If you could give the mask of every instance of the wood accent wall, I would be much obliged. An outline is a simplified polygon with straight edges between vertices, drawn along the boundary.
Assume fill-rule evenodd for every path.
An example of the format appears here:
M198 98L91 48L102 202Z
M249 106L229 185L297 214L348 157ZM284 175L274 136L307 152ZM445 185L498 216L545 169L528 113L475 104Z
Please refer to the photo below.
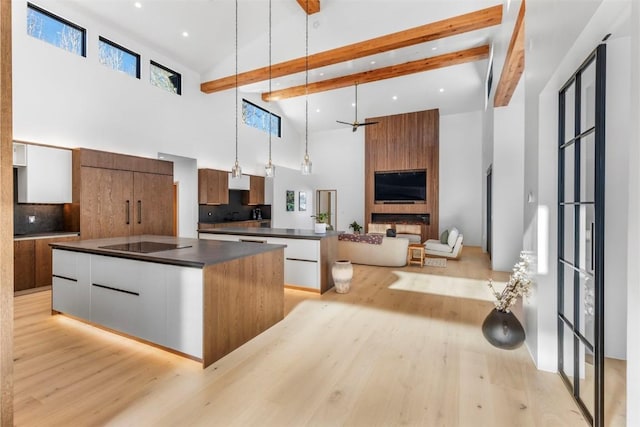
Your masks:
M422 227L422 240L439 237L439 109L383 117L370 118L366 121L378 121L378 124L365 127L365 226L372 221L372 213L396 214L418 214L429 213L431 223ZM427 175L427 203L403 204L376 204L374 198L374 172L379 171L426 169Z
M13 426L13 286L13 164L12 125L12 75L11 0L0 0L0 244L1 248L0 253L0 426Z

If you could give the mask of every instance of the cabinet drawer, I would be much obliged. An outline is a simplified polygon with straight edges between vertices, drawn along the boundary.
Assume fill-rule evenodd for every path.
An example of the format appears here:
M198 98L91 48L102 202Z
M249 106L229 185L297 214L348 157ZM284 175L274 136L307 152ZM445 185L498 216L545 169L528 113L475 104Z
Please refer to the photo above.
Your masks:
M287 259L285 261L285 283L293 286L306 287L319 290L319 265L317 262L309 261L302 261Z
M64 313L88 320L91 318L90 305L91 293L90 282L91 278L90 261L90 255L82 253L54 249L52 255L53 259L52 276L52 309Z
M92 279L91 292L91 301L90 306L92 322L132 335L137 336L139 328L139 317L140 297L139 293L130 292L126 292L115 287L111 288L103 287L105 285L96 285Z
M296 259L305 260L318 261L319 257L319 242L314 240L290 239L282 239L285 241L282 243L288 245L285 249L285 258L290 259Z
M220 234L216 234L200 233L198 238L205 240L210 240L227 241L238 242L241 236L233 235Z
M118 258L95 255L91 257L91 271L92 269L91 279L93 284L114 288L120 291L138 294L140 293L139 279L141 278L141 262Z

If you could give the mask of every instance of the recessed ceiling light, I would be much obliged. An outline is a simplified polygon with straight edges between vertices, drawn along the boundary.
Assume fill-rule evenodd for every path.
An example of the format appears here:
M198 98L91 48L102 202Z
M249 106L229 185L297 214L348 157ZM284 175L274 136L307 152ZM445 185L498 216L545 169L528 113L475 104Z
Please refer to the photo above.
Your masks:
M139 2L135 2L134 5L136 8L141 8L142 6L143 5Z
M318 107L316 110L317 114L318 113L321 111Z
M356 103L355 105L355 102L350 105L353 107L355 107Z
M397 96L393 95L395 96L392 96L392 98L394 101L397 100Z
M374 60L373 60L369 62L371 63L369 64L373 65L377 62Z
M439 92L443 93L441 92L444 92L444 88L440 88L439 91Z
M431 48L432 51L434 51L438 49L435 45L434 47Z
M320 72L320 76L324 76L324 72Z
M190 34L186 31L183 31L182 34L183 37L188 37L189 35Z

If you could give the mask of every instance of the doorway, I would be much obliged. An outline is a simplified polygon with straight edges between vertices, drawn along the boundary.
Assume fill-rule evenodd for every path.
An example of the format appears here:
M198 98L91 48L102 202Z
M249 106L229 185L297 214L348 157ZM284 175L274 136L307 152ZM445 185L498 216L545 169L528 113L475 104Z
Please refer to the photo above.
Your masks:
M327 229L333 230L337 230L337 190L316 190L316 213L328 213Z
M601 44L591 54L559 91L558 168L558 280L557 284L558 300L557 324L558 328L558 371L588 422L594 426L604 426L604 259L605 101L606 45Z

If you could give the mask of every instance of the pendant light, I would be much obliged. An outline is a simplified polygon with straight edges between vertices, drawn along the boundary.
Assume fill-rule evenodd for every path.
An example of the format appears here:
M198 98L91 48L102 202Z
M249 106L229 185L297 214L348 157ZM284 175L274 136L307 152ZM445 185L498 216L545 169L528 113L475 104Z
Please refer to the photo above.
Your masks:
M305 12L306 17L305 38L305 153L301 167L301 171L303 175L307 175L311 174L312 168L312 163L310 160L308 152L308 80L308 41L309 37L308 30L308 24L309 16L308 12ZM309 1L307 0L306 3L306 7L305 11L309 11Z
M235 0L235 161L234 165L232 169L232 178L241 178L242 174L242 170L238 160L238 0Z
M272 145L272 114L269 110L269 125L268 129L269 137L268 145L269 153L269 157L268 162L265 166L265 176L268 178L273 178L275 174L275 167L272 163L271 153ZM272 11L271 0L269 0L269 89L268 89L271 94L272 86Z

